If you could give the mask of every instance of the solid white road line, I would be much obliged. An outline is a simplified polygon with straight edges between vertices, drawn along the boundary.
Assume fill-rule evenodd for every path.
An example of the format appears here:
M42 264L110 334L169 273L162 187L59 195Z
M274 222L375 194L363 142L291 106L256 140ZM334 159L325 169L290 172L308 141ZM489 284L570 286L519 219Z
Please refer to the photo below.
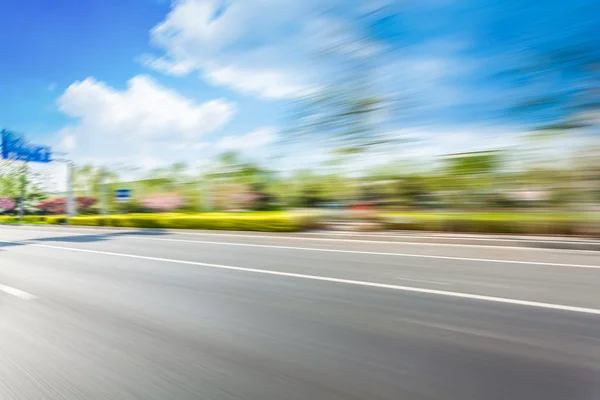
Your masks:
M500 303L581 313L600 315L600 309L596 309L522 300L465 293L438 290L372 282L337 278L313 275L249 268L181 260L146 256L67 247L50 245L36 244L28 244L31 246L85 253L162 262L178 264L201 266L210 268L235 271L261 274L335 283L395 290L469 299ZM13 242L0 241L6 243L15 243Z
M156 238L144 236L126 235L124 238L147 241L154 241L177 242L222 245L247 247L270 248L292 250L323 252L387 256L450 260L479 262L546 266L593 269L600 269L598 265L541 262L533 261L511 260L462 257L430 255L409 253L364 251L320 248L292 246L285 246L262 244L231 242L225 242L198 240L161 238ZM384 242L345 240L342 241L368 243L386 243ZM308 240L337 240L339 239L313 238ZM242 236L240 235L232 235L216 234L213 236ZM494 248L509 249L506 247L489 246ZM65 233L63 232L50 231L54 233ZM397 244L399 242L388 242ZM243 235L253 237L252 235ZM485 247L483 246L474 246L477 247ZM271 238L279 238L273 236Z
M1 292L14 296L23 300L33 300L37 299L37 296L31 294L12 287L3 285L0 285L0 292Z
M591 244L600 245L599 241L587 240L578 237L568 240L557 240L549 237L531 236L499 237L495 237L488 234L482 234L478 236L466 234L439 233L437 234L433 232L429 234L418 233L414 230L415 234L401 233L393 234L382 232L363 233L343 232L328 232L327 235L366 237L386 238L435 239L465 239L477 241L489 241L512 242L525 240L538 243L580 244ZM319 232L304 232L304 234L313 235L319 235L324 234Z
M550 237L536 236L519 236L511 237L493 236L490 234L483 234L479 235L464 233L452 233L416 231L412 231L412 233L398 233L392 234L384 232L370 232L333 231L329 232L301 232L302 235L314 236L323 235L333 236L356 237L408 238L415 239L425 238L446 239L468 239L478 241L502 241L511 242L525 240L543 243L596 244L600 244L600 242L577 237L566 240L557 240ZM213 232L176 229L167 231L179 234L192 235L211 235L230 236L253 237L282 238L281 236L259 234L262 232L253 232L256 234L230 233L219 233L219 231L211 231ZM102 227L70 226L60 226L61 229L83 230L104 231L117 231L125 229L138 229L136 228ZM0 229L15 229L13 228L33 230L41 227L45 232L48 225L12 225L10 226L0 226ZM307 237L288 237L283 238L290 239L307 239L312 240L315 238ZM338 238L324 238L338 241ZM138 228L151 230L154 228Z
M200 236L213 236L234 237L260 239L269 239L327 241L351 243L360 243L408 245L421 246L441 246L475 248L488 248L512 250L527 251L544 251L574 253L597 253L597 250L561 249L543 248L535 248L523 246L505 246L478 244L436 243L426 243L407 241L373 240L357 239L351 239L314 237L322 233L314 232L305 232L301 234L310 236L281 236L260 234L224 233L176 230L169 230L166 232L179 235ZM426 238L440 238L444 239L444 236L424 235L364 235L349 233L327 233L327 235L335 236L356 237L403 237L415 239ZM127 232L125 228L108 228L79 227L75 228L71 228L70 232L92 231L103 232ZM0 229L20 229L24 231L29 231L49 233L63 233L68 232L69 227L62 228L62 231L42 229L26 229L31 226L4 227L0 226ZM565 243L588 244L600 244L596 242L539 240L534 241L544 243ZM515 239L500 239L476 238L477 241L483 241L498 240L508 242L515 242L520 241Z
M194 243L220 245L250 247L269 248L306 251L326 252L373 255L388 256L422 258L451 260L514 264L536 265L579 268L600 269L600 266L580 264L552 263L544 262L513 260L487 259L464 257L442 256L405 253L400 253L380 252L351 250L331 249L306 247L270 245L230 242L223 242L179 239L154 238L139 236L127 236L127 238L139 240L174 242Z

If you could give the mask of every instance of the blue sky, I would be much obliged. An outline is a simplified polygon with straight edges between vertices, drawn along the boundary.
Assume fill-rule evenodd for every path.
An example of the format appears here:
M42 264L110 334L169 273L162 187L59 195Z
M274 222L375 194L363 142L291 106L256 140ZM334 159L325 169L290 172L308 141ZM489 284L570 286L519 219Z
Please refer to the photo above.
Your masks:
M328 0L329 13L315 14L324 0L21 0L3 0L0 5L4 33L0 37L0 88L0 126L24 133L31 139L68 151L80 162L108 163L128 160L147 168L182 160L193 164L226 150L245 151L249 156L265 154L286 128L283 113L289 101L321 85L331 69L316 66L311 56L324 38L335 41L358 33L355 17L377 3L389 5L395 13L374 23L374 31L386 55L380 58L379 73L384 74L394 91L410 93L417 105L411 112L410 124L388 123L386 129L404 132L408 125L410 132L428 146L430 153L472 149L474 142L484 147L501 145L520 133L522 126L498 111L511 96L493 74L509 63L516 49L540 49L598 31L592 16L600 14L597 0L548 1L444 0L395 1L385 0ZM311 143L298 150L316 157Z

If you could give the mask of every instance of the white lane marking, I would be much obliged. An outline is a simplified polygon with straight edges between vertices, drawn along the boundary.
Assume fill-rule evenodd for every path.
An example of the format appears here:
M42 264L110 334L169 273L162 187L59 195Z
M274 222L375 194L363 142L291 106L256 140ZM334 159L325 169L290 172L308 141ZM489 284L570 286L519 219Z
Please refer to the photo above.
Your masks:
M230 242L223 242L196 240L158 238L152 238L140 236L127 236L127 238L141 240L175 242L209 244L249 247L272 248L278 249L327 252L357 254L404 257L423 258L466 261L516 264L535 265L553 266L562 267L600 269L600 266L580 264L550 263L546 262L511 260L488 259L464 257L442 256L405 253L400 253L380 252L351 250L316 248L310 247L285 246L244 243Z
M536 248L524 246L507 246L475 244L443 243L424 243L408 241L370 240L314 237L314 236L323 234L318 232L301 232L300 235L311 235L309 236L284 236L266 235L255 232L255 234L248 234L205 232L178 230L167 230L166 232L179 235L203 236L214 236L268 239L303 240L326 241L353 243L391 244L402 245L427 246L442 246L476 248L487 248L526 251L538 251L573 253L587 253L598 254L597 250L562 249L544 248ZM350 233L333 233L324 233L332 236L377 237L402 237L419 239L426 238L435 238L446 239L449 237L429 235L373 235L369 236ZM103 228L83 227L71 228L70 232L74 233L83 231L112 232L127 232L126 228ZM69 227L65 227L63 231L52 231L45 228L37 229L28 226L6 227L0 227L0 229L20 229L24 231L59 233L65 234L65 231L69 232ZM586 241L558 241L533 239L539 243L549 243L590 244L600 245L600 242ZM523 240L533 240L528 238L508 239L468 238L480 241L486 241L495 240L509 242L517 242ZM145 230L152 231L154 228L138 228Z
M600 245L600 241L584 240L576 237L570 240L557 240L549 238L530 236L518 236L510 238L502 237L495 237L491 236L487 237L481 237L465 234L464 235L447 233L431 234L404 234L374 233L364 234L349 232L328 232L327 235L340 236L371 237L396 238L413 238L444 239L467 239L477 241L497 241L512 242L525 240L538 243L580 244L591 244ZM315 235L319 235L324 233L316 232L305 232L302 234Z
M31 294L15 288L9 286L1 285L0 283L0 292L1 292L14 296L23 300L33 300L37 299L37 296Z
M600 266L595 265L559 263L513 260L492 259L465 257L443 256L407 253L364 251L353 250L331 249L307 247L289 246L231 242L224 242L197 240L181 239L155 238L143 236L127 235L123 235L123 238L127 238L139 240L192 243L223 245L249 247L271 248L293 250L357 254L420 258L466 261L528 265L534 265L575 268L600 269ZM345 240L343 241L369 243L386 243L384 242ZM316 238L309 240L336 240L338 239ZM216 234L213 236L242 236L240 235L228 235ZM489 246L492 247L506 249L508 247L503 247ZM251 235L243 235L246 236L255 237ZM399 242L388 242L397 244ZM479 248L485 246L475 246ZM34 239L25 239L28 240L36 240ZM274 236L271 238L279 238Z
M277 271L224 265L172 259L102 251L96 250L74 248L59 246L36 244L30 244L31 246L70 251L119 257L164 262L178 264L201 266L210 268L279 276L311 280L385 289L430 294L443 296L517 305L581 313L600 315L600 309L596 309L522 300L507 298L456 292L429 289L372 282L329 277ZM6 243L15 243L13 242L0 241Z
M401 277L394 277L394 279L400 280L417 282L430 283L440 285L452 285L451 283L436 281L430 280L416 279Z

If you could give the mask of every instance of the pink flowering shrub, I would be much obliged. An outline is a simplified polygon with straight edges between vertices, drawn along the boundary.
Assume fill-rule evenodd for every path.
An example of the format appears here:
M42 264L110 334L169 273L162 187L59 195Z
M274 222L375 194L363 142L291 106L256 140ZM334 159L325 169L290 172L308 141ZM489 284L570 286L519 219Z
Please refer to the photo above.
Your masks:
M175 193L162 193L151 195L141 200L143 206L151 210L159 212L166 212L175 210L181 207L183 203L183 199L179 194Z
M15 205L16 205L14 201L12 199L6 198L0 198L0 212L10 211L10 210L14 209Z

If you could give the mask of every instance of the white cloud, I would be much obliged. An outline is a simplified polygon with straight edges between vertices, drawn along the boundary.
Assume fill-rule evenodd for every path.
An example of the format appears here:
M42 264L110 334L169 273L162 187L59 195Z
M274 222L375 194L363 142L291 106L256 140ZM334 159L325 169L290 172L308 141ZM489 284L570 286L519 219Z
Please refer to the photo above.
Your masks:
M60 146L65 149L65 150L70 151L74 150L76 147L76 140L75 136L71 135L65 135L62 141Z
M129 80L126 90L118 90L92 78L73 83L57 101L62 112L78 120L75 124L65 127L57 133L55 146L60 150L69 151L79 164L85 162L106 163L125 162L138 165L144 168L156 165L160 162L167 163L180 160L182 151L198 149L194 148L203 136L217 131L227 124L235 113L235 105L225 99L219 99L198 103L158 84L148 76L140 75Z
M285 72L274 69L245 69L231 65L213 70L207 73L206 77L209 81L218 85L229 86L243 93L250 94L257 93L266 98L287 98L309 93L311 89L306 86L299 85L288 81L288 77Z
M59 99L60 110L70 116L80 119L80 126L90 127L97 131L101 131L103 136L118 136L122 137L184 139L194 139L201 135L212 132L221 127L230 120L235 110L234 106L226 100L218 99L201 104L197 104L164 87L159 85L147 76L140 75L130 79L126 91L119 91L91 78L72 84Z
M163 57L155 58L147 54L140 57L141 63L148 67L153 69L164 73L168 75L177 76L184 76L190 73L194 68L194 64L188 61L172 62Z
M244 135L230 136L224 137L215 143L214 148L219 151L246 151L261 148L273 143L277 139L277 135L275 129L271 127L263 127Z
M199 142L192 145L192 149L197 150L205 149L211 145L207 142Z
M141 58L145 65L172 75L185 75L195 70L214 84L228 87L246 93L268 98L290 98L299 96L314 86L314 78L307 66L310 48L307 33L309 19L305 18L321 0L235 0L228 2L221 0L177 0L172 2L172 9L165 19L151 30L151 41L156 47L164 51L163 55L156 57L146 55Z

